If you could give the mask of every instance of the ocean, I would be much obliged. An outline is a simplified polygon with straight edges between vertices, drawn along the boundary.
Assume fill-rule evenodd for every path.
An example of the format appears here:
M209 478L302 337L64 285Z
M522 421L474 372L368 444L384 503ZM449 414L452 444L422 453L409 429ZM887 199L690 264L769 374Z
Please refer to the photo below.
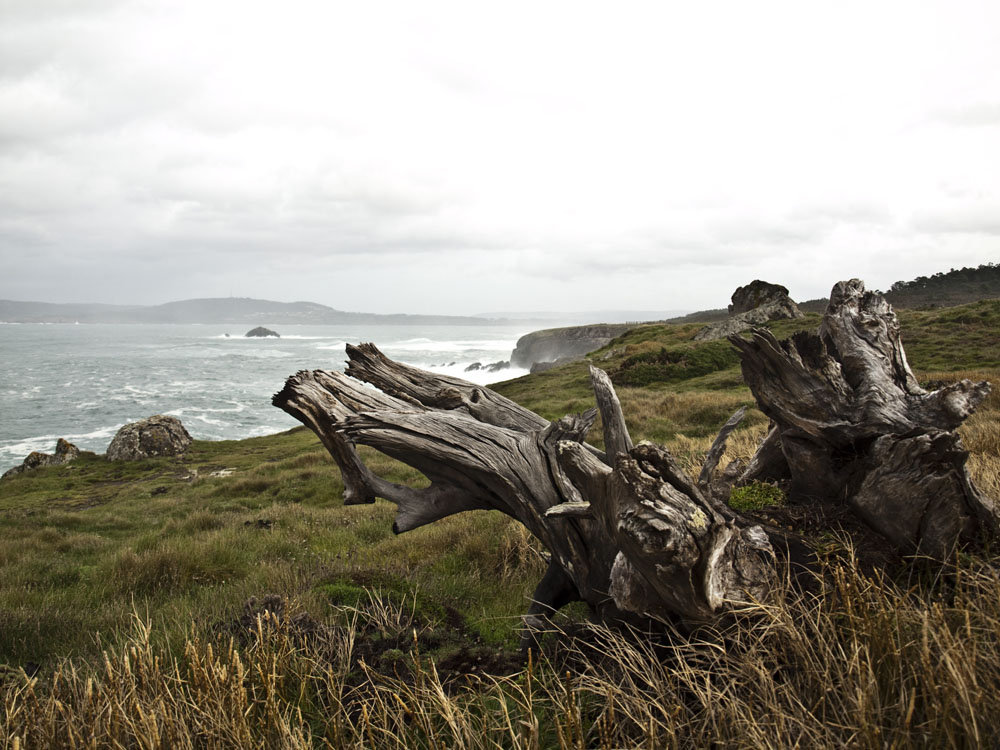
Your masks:
M346 343L373 342L391 358L436 372L453 375L483 384L525 375L526 370L464 371L472 362L486 364L509 359L518 337L529 331L522 326L348 326L292 325L274 326L282 338L246 338L242 335L256 325L39 324L0 324L0 472L20 463L30 451L53 452L57 439L63 437L82 449L103 453L120 426L158 413L177 416L195 439L214 440L237 439L276 433L295 426L299 423L269 403L272 395L282 388L286 378L302 369L344 369Z

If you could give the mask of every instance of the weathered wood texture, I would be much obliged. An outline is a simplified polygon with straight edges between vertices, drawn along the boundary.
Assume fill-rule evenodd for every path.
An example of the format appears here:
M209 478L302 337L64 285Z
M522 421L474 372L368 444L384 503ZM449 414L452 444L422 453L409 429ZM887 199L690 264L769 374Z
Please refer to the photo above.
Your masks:
M315 431L343 471L346 502L370 502L378 496L397 504L394 532L400 533L466 510L497 509L524 524L551 552L551 565L536 590L525 622L536 624L568 601L581 598L601 617L620 617L629 612L645 617L701 622L717 619L745 601L766 596L776 575L774 546L786 552L796 540L768 531L731 509L726 502L733 472L715 472L729 435L743 417L742 409L723 426L695 482L662 446L632 443L616 392L604 371L590 368L597 408L552 423L488 389L459 379L437 375L389 360L372 343L349 347L346 374L313 370L291 376L273 402ZM906 361L895 316L880 294L867 293L857 280L836 284L820 331L779 342L765 329L754 330L751 339L731 338L740 353L744 377L773 426L739 480L788 479L794 502L847 504L857 516L903 551L946 557L960 540L982 528L1000 530L996 505L974 487L964 466L967 455L954 431L990 391L988 384L965 381L929 394L919 387ZM354 445L365 444L420 470L431 483L424 490L401 486L374 475L359 458ZM606 454L583 442L600 411Z
M866 291L861 280L836 283L818 333L801 333L779 343L768 330L755 329L749 341L735 335L730 340L739 350L744 378L762 410L776 425L747 470L745 478L790 477L790 495L795 502L846 503L859 517L903 552L917 552L939 558L947 557L958 542L984 526L994 533L999 527L996 505L973 486L965 467L967 454L954 431L989 393L989 383L965 380L930 393L920 388L906 360L896 316L881 294Z
M773 575L768 540L758 526L742 530L735 514L700 491L664 449L646 445L632 446L613 386L603 371L592 369L592 378L605 429L606 455L582 443L598 410L549 422L492 391L458 379L438 376L389 360L371 344L348 348L348 375L324 371L300 372L288 380L273 402L315 431L341 467L350 498L382 497L398 505L394 529L398 534L463 510L496 509L523 523L551 552L551 566L536 591L528 615L536 620L573 599L583 599L599 616L619 617L623 610L647 616L703 621L717 616L735 602L763 592ZM431 481L427 489L417 490L387 482L371 473L359 459L352 445L365 444L420 470ZM376 384L384 393L364 387L356 378Z

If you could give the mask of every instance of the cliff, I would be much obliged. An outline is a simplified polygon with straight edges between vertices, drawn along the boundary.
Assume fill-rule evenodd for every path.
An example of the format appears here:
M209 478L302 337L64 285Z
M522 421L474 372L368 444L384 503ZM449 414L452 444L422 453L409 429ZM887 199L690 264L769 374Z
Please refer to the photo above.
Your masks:
M581 357L587 353L604 346L614 338L635 327L635 324L591 324L591 325L546 329L527 334L519 339L511 356L511 364L515 367L529 368L535 363L548 362L571 357Z

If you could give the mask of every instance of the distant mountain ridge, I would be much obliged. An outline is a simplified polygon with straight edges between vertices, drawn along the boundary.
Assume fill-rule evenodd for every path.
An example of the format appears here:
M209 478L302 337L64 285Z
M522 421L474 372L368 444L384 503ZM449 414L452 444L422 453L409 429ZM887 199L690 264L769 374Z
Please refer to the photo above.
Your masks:
M316 303L303 301L288 303L250 298L231 297L184 300L152 306L29 302L0 300L0 321L11 323L104 323L190 324L194 323L217 324L246 324L267 323L276 325L299 324L374 324L409 325L491 325L500 320L469 316L385 314L346 312Z

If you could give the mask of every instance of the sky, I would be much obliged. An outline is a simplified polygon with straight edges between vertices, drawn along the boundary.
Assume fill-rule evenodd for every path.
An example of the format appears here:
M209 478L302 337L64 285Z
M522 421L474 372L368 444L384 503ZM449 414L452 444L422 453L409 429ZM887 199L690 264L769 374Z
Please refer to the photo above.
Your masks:
M199 297L256 297L284 301L308 300L352 311L469 314L485 312L606 309L691 310L725 306L734 288L756 278L786 285L797 301L825 296L837 280L858 277L874 288L953 268L1000 261L1000 2L791 1L443 2L196 0L0 0L0 299L147 304Z

